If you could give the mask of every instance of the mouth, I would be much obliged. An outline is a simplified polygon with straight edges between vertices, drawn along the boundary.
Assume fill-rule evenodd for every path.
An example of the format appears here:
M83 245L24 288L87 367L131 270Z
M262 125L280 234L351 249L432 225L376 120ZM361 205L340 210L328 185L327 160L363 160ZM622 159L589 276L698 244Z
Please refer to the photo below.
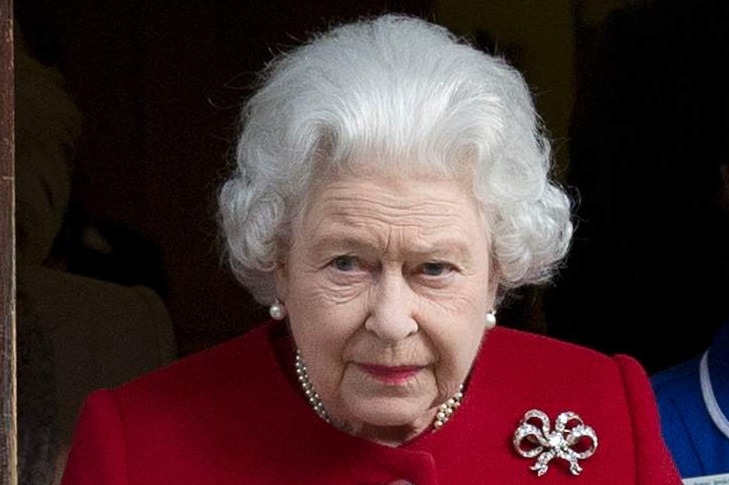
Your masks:
M392 385L396 385L403 384L420 372L422 368L421 366L387 366L371 364L360 364L357 365L361 370L370 376L381 382Z

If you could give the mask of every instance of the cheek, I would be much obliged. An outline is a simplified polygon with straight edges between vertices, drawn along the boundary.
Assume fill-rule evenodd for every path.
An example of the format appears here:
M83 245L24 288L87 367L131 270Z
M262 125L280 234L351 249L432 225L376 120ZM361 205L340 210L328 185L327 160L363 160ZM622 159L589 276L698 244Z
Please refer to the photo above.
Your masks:
M428 333L437 350L442 362L447 368L456 367L462 372L464 367L469 367L478 349L485 330L485 319L476 319L471 315L467 318L458 318L451 316L445 324Z
M296 345L303 355L311 378L320 393L326 394L327 390L335 386L344 371L344 356L353 336L363 324L364 319L359 300L351 300L344 302L326 289L316 284L315 278L305 279L301 278L298 285L290 287L289 298L286 304L288 311L290 328Z
M436 370L436 377L439 387L451 393L461 384L468 374L478 350L485 331L485 318L488 302L483 290L476 295L468 295L464 293L440 300L431 305L429 323L427 330L428 336L436 350L439 358Z
M352 304L339 304L333 301L329 293L317 291L308 291L295 294L295 298L287 304L290 325L296 341L299 345L306 345L317 348L319 352L332 353L335 349L330 348L346 340L347 336L356 331L357 311Z
M359 294L351 288L338 287L320 275L313 273L295 279L290 287L289 298L286 303L290 321L294 324L305 327L307 331L316 332L320 338L330 333L336 334L350 331L360 323L363 306Z
M479 349L485 328L470 327L468 332L464 332L458 335L449 335L441 337L440 359L434 372L436 384L440 398L443 401L453 396L468 377Z

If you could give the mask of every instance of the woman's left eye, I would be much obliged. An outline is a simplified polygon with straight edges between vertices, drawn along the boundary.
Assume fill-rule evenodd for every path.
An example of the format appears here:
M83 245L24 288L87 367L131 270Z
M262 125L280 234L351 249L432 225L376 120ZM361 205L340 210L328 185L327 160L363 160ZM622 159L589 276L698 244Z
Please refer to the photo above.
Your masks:
M356 269L358 265L355 257L351 256L337 256L331 263L333 267L340 271L348 272Z
M437 276L441 276L449 272L453 269L452 265L446 263L438 262L428 262L421 265L421 271L424 275L436 277Z

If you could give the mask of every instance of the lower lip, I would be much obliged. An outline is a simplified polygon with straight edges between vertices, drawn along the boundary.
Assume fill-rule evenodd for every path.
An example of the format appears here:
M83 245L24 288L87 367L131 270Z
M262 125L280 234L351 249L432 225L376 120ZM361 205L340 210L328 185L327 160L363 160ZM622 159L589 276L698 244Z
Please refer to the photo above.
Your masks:
M421 369L421 367L413 366L402 366L394 367L363 364L359 364L359 367L367 374L382 382L389 384L403 384L417 374Z

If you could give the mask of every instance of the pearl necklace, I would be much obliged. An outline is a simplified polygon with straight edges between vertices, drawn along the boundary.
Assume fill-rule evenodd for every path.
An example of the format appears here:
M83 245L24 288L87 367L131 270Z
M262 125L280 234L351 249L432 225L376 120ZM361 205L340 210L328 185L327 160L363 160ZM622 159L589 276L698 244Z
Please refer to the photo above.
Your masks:
M308 376L308 371L299 350L296 351L295 368L298 380L310 404L319 417L328 423L332 423L318 394L314 388Z
M299 351L297 349L295 360L295 371L299 382L307 398L309 403L318 416L326 422L331 424L332 422L323 404L319 395L313 386L309 378L307 368ZM463 385L461 385L458 392L444 403L438 406L438 410L433 423L433 432L441 428L451 417L453 413L461 404L463 397Z
M461 404L463 396L463 387L462 383L459 387L459 391L451 398L439 406L433 425L433 431L436 431L442 427L450 418L452 414Z

